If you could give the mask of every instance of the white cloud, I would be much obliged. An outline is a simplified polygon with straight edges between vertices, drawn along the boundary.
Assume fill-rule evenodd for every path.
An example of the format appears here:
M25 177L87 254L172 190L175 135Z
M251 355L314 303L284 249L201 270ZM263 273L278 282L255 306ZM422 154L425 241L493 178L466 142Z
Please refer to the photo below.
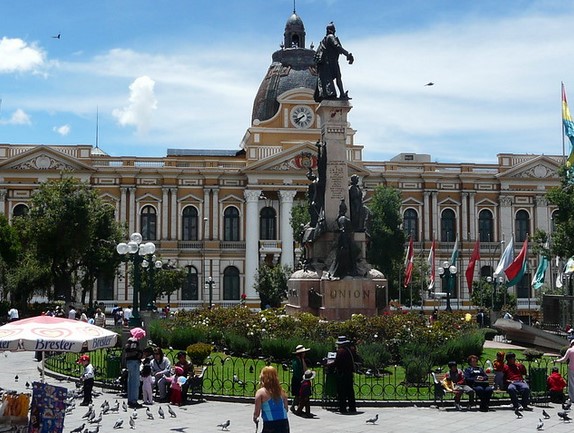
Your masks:
M34 45L29 45L21 39L11 39L4 36L0 41L0 73L8 73L17 72L34 71L45 63L45 53Z
M157 101L154 92L155 82L147 76L141 76L135 80L129 87L130 90L129 105L121 109L114 109L112 113L120 125L124 126L131 125L136 127L138 133L146 133L150 126L153 111L157 109Z
M30 116L21 109L17 109L12 115L9 119L3 120L5 119L0 119L0 125L30 125L31 123Z
M69 124L65 124L58 127L54 127L53 130L55 132L61 135L62 136L66 136L70 133L71 129L71 127Z

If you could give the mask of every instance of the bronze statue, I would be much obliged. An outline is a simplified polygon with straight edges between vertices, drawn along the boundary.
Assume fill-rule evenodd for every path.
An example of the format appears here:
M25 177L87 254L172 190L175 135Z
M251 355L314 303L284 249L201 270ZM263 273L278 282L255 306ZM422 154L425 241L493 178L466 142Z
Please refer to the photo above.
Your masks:
M320 102L324 99L337 99L337 94L334 82L339 90L339 99L350 99L347 92L344 91L338 59L340 54L345 55L350 65L355 61L353 55L343 48L339 40L335 35L336 30L335 25L331 22L326 28L326 35L320 43L315 55L315 62L317 66L318 74L317 86L314 97L316 102Z
M347 276L357 276L357 260L359 259L360 251L353 238L353 231L351 221L346 215L347 211L347 207L343 198L339 206L339 215L337 219L338 231L339 233L337 242L335 258L330 267L329 274L330 278L343 278Z

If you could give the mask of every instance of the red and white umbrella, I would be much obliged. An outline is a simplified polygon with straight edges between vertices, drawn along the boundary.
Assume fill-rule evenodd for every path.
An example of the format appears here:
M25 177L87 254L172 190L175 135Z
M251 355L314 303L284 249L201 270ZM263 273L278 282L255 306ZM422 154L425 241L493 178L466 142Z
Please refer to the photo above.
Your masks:
M38 316L11 322L0 327L0 351L42 351L73 352L77 353L86 350L91 351L97 349L116 346L118 334L104 328L83 322L69 319L46 316Z

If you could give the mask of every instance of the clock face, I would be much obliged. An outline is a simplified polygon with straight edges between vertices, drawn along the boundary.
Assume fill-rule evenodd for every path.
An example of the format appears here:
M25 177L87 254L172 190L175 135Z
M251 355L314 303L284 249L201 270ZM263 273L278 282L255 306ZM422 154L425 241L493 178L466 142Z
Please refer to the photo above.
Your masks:
M314 114L310 107L301 105L294 107L291 111L291 116L290 114L291 121L294 126L298 128L308 128L312 125L314 118Z

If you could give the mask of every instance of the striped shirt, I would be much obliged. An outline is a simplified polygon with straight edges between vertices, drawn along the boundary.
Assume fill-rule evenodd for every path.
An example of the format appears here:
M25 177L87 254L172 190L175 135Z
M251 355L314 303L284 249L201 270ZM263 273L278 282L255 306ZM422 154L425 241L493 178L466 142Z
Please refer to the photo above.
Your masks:
M282 397L277 399L270 399L266 401L262 402L261 408L261 412L262 418L264 422L275 421L285 419L287 419L287 413Z

